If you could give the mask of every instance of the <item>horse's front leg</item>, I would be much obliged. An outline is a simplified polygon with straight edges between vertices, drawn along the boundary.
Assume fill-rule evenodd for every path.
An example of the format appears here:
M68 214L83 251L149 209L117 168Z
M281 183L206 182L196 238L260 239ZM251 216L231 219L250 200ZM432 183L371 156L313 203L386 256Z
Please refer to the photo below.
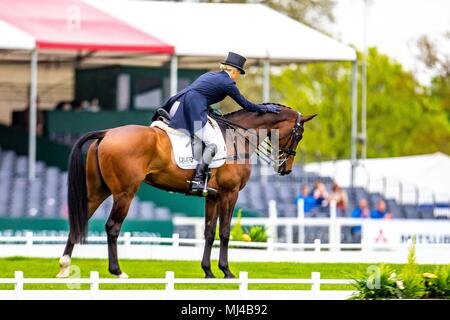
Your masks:
M206 200L205 221L205 233L204 231L205 240L204 251L201 266L205 273L205 278L213 278L215 277L211 270L211 265L210 260L212 248L215 237L216 231L216 227L218 215L218 201L216 198L212 198L208 197Z
M238 192L230 192L222 195L221 194L219 206L220 213L219 217L220 221L220 246L219 267L225 275L225 278L236 278L230 270L228 264L228 247L230 236L231 222L234 209L238 196Z

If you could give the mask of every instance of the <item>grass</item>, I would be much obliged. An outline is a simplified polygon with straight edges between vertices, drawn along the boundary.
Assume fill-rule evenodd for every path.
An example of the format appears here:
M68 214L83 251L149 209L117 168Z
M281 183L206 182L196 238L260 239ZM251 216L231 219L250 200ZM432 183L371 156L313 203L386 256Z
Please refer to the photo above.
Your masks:
M311 278L311 272L321 272L321 278L340 279L350 279L358 273L365 272L370 264L342 263L307 263L263 262L232 262L230 266L233 273L238 277L239 271L247 271L250 278ZM175 271L175 278L203 278L204 274L199 261L136 260L120 259L121 269L133 278L165 278L165 271ZM14 278L14 271L24 271L24 278L54 278L59 270L58 259L44 258L11 257L9 258L0 258L0 278ZM98 271L101 278L116 278L108 273L108 264L106 259L72 259L72 266L78 266L80 271L80 277L88 278L91 271ZM234 284L177 284L175 289L238 289L238 285ZM300 290L310 289L310 285L295 284L291 285L287 284L272 285L262 284L251 284L248 289L267 289ZM164 285L147 284L127 285L101 284L99 289L164 289ZM43 284L26 284L24 289L67 289L67 285ZM352 285L322 285L321 289L348 290L353 290ZM217 268L217 261L212 261L212 270L216 277L223 277L223 273ZM426 265L419 266L421 272L429 271L433 266ZM13 289L13 285L0 284L0 290ZM404 266L397 264L389 265L398 272ZM81 285L80 289L88 289L89 285Z

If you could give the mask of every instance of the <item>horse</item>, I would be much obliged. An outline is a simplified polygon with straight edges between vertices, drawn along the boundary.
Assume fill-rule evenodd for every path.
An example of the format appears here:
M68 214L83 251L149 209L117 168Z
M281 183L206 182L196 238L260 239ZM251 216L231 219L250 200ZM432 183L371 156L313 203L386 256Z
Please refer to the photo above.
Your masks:
M85 243L87 235L88 221L103 201L112 194L113 206L105 225L107 236L109 272L122 279L129 276L120 269L117 251L117 239L133 198L142 182L164 190L186 194L189 190L188 181L192 179L195 170L180 169L175 162L171 152L172 145L167 133L158 127L131 125L127 125L105 130L89 132L80 137L72 148L69 158L68 183L68 211L70 231L63 255L59 261L60 271L56 277L64 278L69 276L72 251L76 243ZM239 146L243 147L247 156L253 154L264 139L271 138L271 132L278 132L279 141L279 162L273 166L278 174L285 175L291 173L297 146L303 137L304 123L312 119L317 115L304 116L291 108L278 104L281 110L278 114L250 112L243 109L216 118L224 135L230 127L246 132L251 130L258 135L257 143L250 143L249 135L228 146L227 153L232 159L227 159L221 167L211 169L208 186L215 188L218 192L216 196L205 196L205 242L201 266L207 278L215 277L211 270L210 256L215 237L217 220L219 220L220 256L218 265L225 278L234 278L228 264L228 248L232 216L239 192L246 184L250 176L252 166L250 161L235 161L234 157ZM83 159L82 146L89 140L94 140L88 148L85 165Z

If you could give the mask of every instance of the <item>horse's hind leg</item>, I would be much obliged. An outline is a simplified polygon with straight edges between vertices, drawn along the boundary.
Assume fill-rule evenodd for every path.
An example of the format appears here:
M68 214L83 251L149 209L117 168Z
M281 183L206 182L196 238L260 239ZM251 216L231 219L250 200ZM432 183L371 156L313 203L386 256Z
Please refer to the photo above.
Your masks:
M128 278L127 274L122 272L119 266L117 251L117 239L119 235L122 224L128 212L129 207L134 196L134 193L130 194L124 192L114 196L114 202L112 210L110 215L106 223L105 227L107 234L108 247L109 267L109 272L121 278Z
M211 265L210 261L211 253L212 248L215 237L216 230L216 226L218 215L218 202L216 199L206 198L205 227L205 234L204 232L205 240L204 251L203 258L201 264L203 270L204 270L206 278L214 278L214 275L211 270Z
M229 268L228 261L228 247L230 235L231 221L234 209L238 196L238 192L228 192L220 195L219 206L220 213L219 217L220 225L220 246L219 265L219 269L221 269L225 276L225 278L235 278L235 277Z
M111 193L102 179L100 170L99 170L97 158L97 147L99 142L92 143L88 151L87 158L87 166L86 171L88 198L88 212L90 218L100 205ZM67 278L70 274L70 269L71 257L75 243L71 242L70 233L63 254L59 261L60 271L57 276L59 278Z

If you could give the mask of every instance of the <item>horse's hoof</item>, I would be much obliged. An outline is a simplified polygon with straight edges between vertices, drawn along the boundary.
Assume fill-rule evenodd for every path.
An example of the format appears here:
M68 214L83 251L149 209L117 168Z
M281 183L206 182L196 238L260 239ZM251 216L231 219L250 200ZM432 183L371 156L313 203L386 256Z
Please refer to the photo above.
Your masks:
M63 255L60 259L59 261L60 271L56 276L58 278L68 278L70 274L70 268L71 258L67 255Z
M70 268L68 267L64 267L66 268L61 268L60 272L56 275L56 278L68 278L70 274Z
M69 267L71 263L71 259L69 255L64 255L60 258L59 263L60 267L63 268Z
M117 276L117 277L121 279L126 279L130 277L125 273L123 271L122 273Z
M231 273L227 274L225 274L224 278L228 279L232 279L237 278Z
M207 274L206 273L205 278L217 278L213 275L215 274L210 273L212 274Z

